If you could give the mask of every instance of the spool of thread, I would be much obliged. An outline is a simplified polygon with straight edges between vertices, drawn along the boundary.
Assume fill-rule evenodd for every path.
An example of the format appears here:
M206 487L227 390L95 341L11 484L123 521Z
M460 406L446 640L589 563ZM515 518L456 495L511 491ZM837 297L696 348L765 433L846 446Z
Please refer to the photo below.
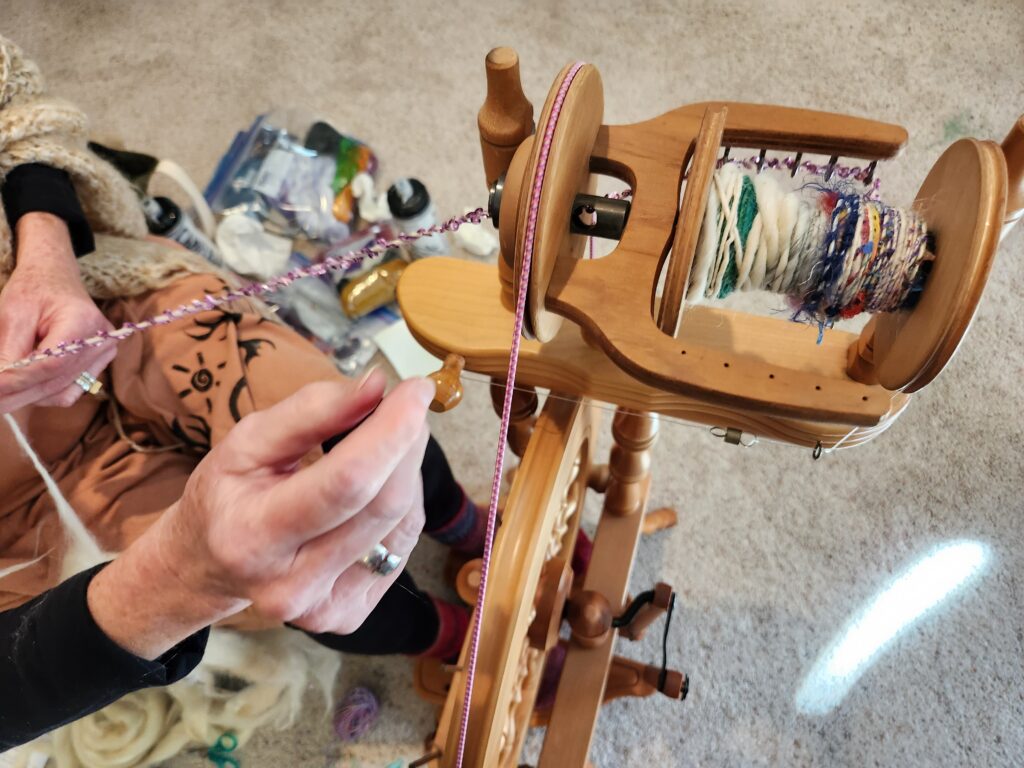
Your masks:
M339 703L335 711L333 722L335 733L342 742L351 742L366 734L374 725L378 719L380 706L376 695L368 688L360 686L349 690Z
M395 222L402 232L412 235L434 226L438 223L436 212L426 187L416 178L403 178L398 180L390 187L387 197L388 204ZM450 250L448 243L443 234L438 233L419 238L410 244L410 249L414 258L448 254Z

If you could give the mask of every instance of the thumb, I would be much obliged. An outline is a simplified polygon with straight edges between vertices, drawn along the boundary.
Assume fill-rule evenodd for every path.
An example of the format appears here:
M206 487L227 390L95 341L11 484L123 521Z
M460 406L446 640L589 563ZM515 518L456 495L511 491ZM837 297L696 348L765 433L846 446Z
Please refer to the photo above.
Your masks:
M226 454L235 455L232 461L235 471L244 472L262 468L281 468L290 466L330 437L355 427L377 406L383 396L387 378L374 369L359 381L339 382L319 382L307 385L286 399L265 410L250 414L232 430L224 444L237 442Z

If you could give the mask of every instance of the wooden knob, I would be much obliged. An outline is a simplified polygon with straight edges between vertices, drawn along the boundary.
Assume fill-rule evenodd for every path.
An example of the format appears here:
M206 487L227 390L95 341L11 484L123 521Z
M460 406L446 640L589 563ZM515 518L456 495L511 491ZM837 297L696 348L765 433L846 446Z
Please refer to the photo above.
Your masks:
M460 598L469 605L476 605L481 580L482 558L474 558L464 564L459 571L455 580L455 589Z
M478 124L487 186L491 185L500 175L506 171L519 144L533 132L533 107L523 92L520 77L518 54L511 48L499 47L489 52L486 58L487 95L478 115Z
M600 644L607 637L611 630L613 617L610 604L606 597L599 592L586 590L574 594L570 599L570 607L568 613L573 639L585 647L594 647Z
M1024 116L1020 116L1006 137L1001 146L1007 166L1008 178L1008 191L1004 224L1001 234L1002 238L1006 237L1012 227L1024 217Z
M465 365L465 359L455 354L448 354L441 369L429 375L430 379L434 381L436 389L436 393L429 410L440 413L449 411L461 402L463 391L460 377Z
M674 670L666 670L664 681L661 681L661 669L649 665L644 669L643 676L644 681L671 699L685 699L688 693L689 683L686 675ZM660 688L658 682L662 682Z

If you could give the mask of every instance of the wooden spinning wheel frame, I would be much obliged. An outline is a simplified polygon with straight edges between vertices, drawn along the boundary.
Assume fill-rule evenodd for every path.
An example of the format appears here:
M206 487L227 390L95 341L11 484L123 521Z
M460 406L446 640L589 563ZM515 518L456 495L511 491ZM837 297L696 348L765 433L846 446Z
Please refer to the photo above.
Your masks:
M650 481L649 452L657 437L658 413L805 446L856 446L879 435L906 409L911 394L930 382L951 359L976 310L1000 235L1024 214L1024 117L1001 145L967 138L955 143L939 158L921 188L915 207L935 235L932 270L916 308L874 317L859 335L832 329L819 344L815 328L682 302L712 177L722 146L794 151L878 160L897 155L907 136L899 126L821 112L723 102L688 105L634 126L604 126L601 77L593 65L567 66L557 77L537 123L551 145L546 170L533 132L533 109L519 85L518 58L510 49L495 49L487 59L488 95L478 121L488 185L502 178L496 206L501 252L497 268L439 257L414 263L405 272L397 293L411 331L430 352L461 355L466 368L495 378L505 375L528 225L534 226L522 340L508 444L523 458L508 496L491 563L493 581L482 616L476 683L468 707L467 767L517 766L528 725L547 724L540 768L585 767L599 707L617 695L685 697L683 675L613 656L617 633L636 639L667 607L668 586L626 626L611 623L626 607L629 575L644 521ZM579 196L593 191L592 172L617 176L633 188L631 207L613 252L593 262L582 258L585 239L569 226ZM468 642L453 673L429 664L418 665L417 689L442 706L438 728L420 765L454 766L465 684ZM587 487L606 492L589 567L583 579L569 567ZM551 712L533 711L546 658L559 643L567 653ZM614 446L606 468L593 459L599 412L586 398L615 403ZM535 417L536 386L556 392ZM462 395L444 374L445 403L454 404ZM565 619L572 637L558 640Z

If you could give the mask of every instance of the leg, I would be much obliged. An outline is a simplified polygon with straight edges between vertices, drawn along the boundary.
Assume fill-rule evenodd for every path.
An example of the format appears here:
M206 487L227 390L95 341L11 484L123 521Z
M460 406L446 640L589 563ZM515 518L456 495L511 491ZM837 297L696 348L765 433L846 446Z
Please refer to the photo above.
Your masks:
M409 654L448 659L458 654L469 623L469 613L462 607L438 600L419 590L411 576L404 571L377 605L360 628L350 635L339 635L327 633L310 635L321 644L341 652L365 655Z

